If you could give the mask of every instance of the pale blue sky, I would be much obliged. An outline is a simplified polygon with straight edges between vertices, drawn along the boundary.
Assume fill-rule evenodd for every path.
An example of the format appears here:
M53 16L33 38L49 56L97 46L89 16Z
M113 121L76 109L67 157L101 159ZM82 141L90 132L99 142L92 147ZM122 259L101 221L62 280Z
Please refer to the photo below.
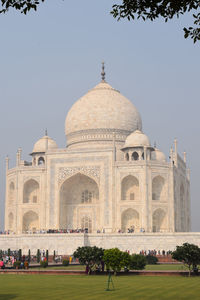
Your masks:
M3 227L5 180L5 166L4 159L7 154L11 157L11 166L15 166L15 159L17 148L22 147L24 159L28 159L28 155L32 150L34 142L42 136L46 127L50 136L55 139L60 147L65 147L64 123L66 114L74 102L100 81L100 64L103 59L106 63L106 78L109 83L132 101L141 113L144 132L150 137L152 144L156 141L158 146L168 156L174 137L178 138L178 147L181 154L185 149L188 154L188 165L191 169L192 220L192 229L200 232L200 180L199 176L200 164L200 158L199 154L200 142L199 134L200 128L199 74L200 66L199 44L194 45L192 41L184 39L182 28L191 24L192 20L188 15L167 24L160 20L154 23L138 21L134 22L122 21L118 22L109 14L113 1L75 0L77 1L47 0L45 4L41 5L37 13L33 12L26 16L13 12L0 16L0 101L1 105L0 114L0 136L1 140L0 155L0 222Z

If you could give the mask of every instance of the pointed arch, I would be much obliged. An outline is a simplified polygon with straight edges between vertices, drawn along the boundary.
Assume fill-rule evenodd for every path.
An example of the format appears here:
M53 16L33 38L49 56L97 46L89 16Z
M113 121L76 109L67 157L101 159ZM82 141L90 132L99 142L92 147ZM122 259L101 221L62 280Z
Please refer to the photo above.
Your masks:
M121 228L123 232L127 232L127 230L132 228L135 232L139 231L140 226L139 222L140 222L139 218L139 214L135 209L129 208L124 211L123 212L121 216Z
M24 232L28 231L32 231L34 232L38 230L39 230L39 218L38 214L34 211L31 210L27 212L23 215L22 225L23 223L22 227L22 231Z
M123 179L121 183L121 200L133 200L138 201L139 199L139 183L138 179L134 176L133 175L129 175L124 178Z
M181 221L180 219L181 223L181 231L185 231L186 224L185 211L185 189L183 183L181 183L180 188L180 213Z
M9 200L9 202L11 205L14 201L15 197L15 185L13 181L11 181L9 185L9 198L8 196Z
M38 203L39 201L39 184L36 180L32 179L30 179L24 184L23 195L23 203Z
M68 228L69 229L74 229L79 225L77 224L82 224L81 217L81 208L85 208L86 210L90 210L92 214L92 207L96 207L99 203L99 189L97 184L95 180L86 175L80 174L82 173L77 173L64 181L60 188L60 199L59 203L60 207L59 211L59 227L62 229ZM77 216L75 221L75 213ZM89 218L93 219L92 215Z
M155 210L153 214L153 218L152 222L153 228L153 232L166 232L167 230L167 217L166 213L163 209L159 208Z
M10 212L8 216L8 227L9 231L13 231L14 227L14 216L12 212Z
M86 230L88 233L92 233L92 220L90 216L86 215L82 217L81 220L81 228L82 230Z
M156 200L160 201L164 199L165 197L165 179L161 176L159 175L155 177L154 178L152 182L152 200Z
M138 151L137 153L136 151L132 153L131 158L131 159L136 161L139 160L139 156Z

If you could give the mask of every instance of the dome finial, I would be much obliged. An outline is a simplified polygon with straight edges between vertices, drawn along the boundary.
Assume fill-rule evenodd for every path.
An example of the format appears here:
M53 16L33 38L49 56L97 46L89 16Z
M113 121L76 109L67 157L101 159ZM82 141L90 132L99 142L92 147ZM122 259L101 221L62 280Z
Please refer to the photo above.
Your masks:
M45 132L45 136L48 136L48 132L46 127Z
M106 81L105 80L105 74L106 74L104 70L105 68L104 64L105 64L103 60L102 65L102 73L101 71L102 82Z

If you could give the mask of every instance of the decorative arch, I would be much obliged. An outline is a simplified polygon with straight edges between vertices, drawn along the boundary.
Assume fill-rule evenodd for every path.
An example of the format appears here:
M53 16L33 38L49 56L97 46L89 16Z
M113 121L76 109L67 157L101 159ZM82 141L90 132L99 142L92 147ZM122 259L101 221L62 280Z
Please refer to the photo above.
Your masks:
M131 159L136 161L139 160L139 156L138 151L137 153L136 151L132 153Z
M15 194L15 185L13 181L11 181L9 185L9 202L10 204L14 202Z
M9 231L13 231L14 227L14 216L12 212L10 212L8 216L8 227Z
M121 183L121 200L133 200L138 201L139 199L139 183L138 179L134 176L133 175L129 175L124 178L123 179Z
M181 222L181 231L185 231L186 224L184 223L186 223L185 214L185 189L183 183L181 183L180 188L180 206Z
M64 181L60 188L60 199L59 204L60 202L59 223L59 227L62 229L75 229L80 223L82 224L80 212L79 208L85 207L87 210L98 205L99 195L99 189L96 181L88 176L84 175L80 173L77 173ZM76 219L75 217L76 214Z
M167 217L166 213L163 209L159 208L155 210L153 214L153 218L152 222L153 228L153 232L166 232L167 230Z
M23 195L23 203L38 203L39 201L39 184L36 180L32 179L30 179L24 184Z
M81 220L81 229L85 230L89 233L92 233L92 220L90 216L86 215L82 217Z
M139 214L135 209L129 208L124 211L123 212L121 216L121 228L123 232L127 232L128 229L134 229L135 232L139 231L140 226L139 222L140 222L139 218Z
M128 161L129 161L129 153L126 153L125 156L125 160Z
M32 231L34 232L38 230L39 230L39 217L37 213L31 210L31 211L26 212L23 216L22 227L22 231L24 232L28 231Z
M155 177L154 178L152 182L152 200L156 200L160 201L164 199L162 198L165 198L165 179L161 176L159 175Z
M38 160L38 165L44 165L45 164L45 160L44 157L39 157Z

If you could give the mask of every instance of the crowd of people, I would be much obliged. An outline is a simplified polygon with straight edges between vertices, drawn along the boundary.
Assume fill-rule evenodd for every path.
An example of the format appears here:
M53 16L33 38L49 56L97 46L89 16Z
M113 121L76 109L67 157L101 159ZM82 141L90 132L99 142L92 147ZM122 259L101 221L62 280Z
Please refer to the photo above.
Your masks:
M140 254L145 256L149 255L154 256L167 256L171 255L172 251L161 250L157 250L153 249L155 250L142 250L141 249Z

